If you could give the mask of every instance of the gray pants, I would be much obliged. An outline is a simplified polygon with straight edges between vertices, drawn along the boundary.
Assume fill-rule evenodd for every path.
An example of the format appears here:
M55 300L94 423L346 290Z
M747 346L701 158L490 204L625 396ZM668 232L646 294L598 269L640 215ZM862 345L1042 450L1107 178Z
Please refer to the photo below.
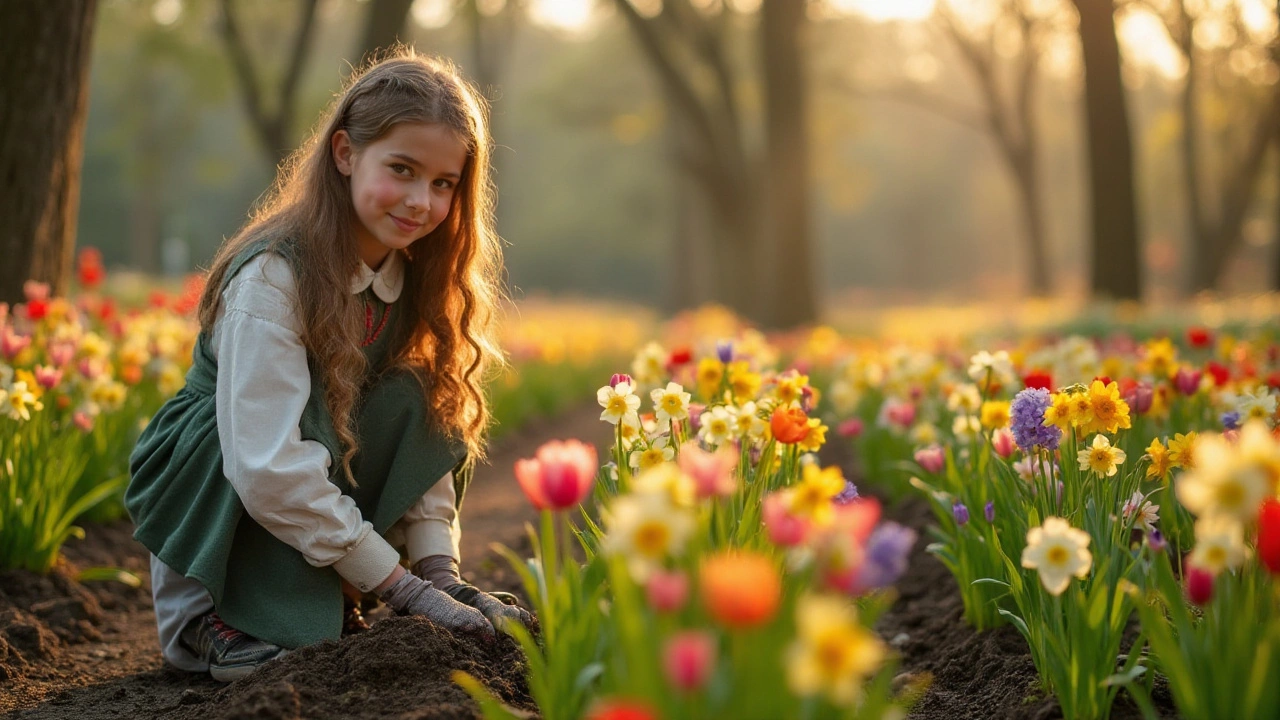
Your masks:
M202 584L175 571L158 559L154 554L150 558L153 599L160 645L164 659L177 668L193 672L206 672L210 669L206 661L195 656L182 647L178 642L181 631L191 620L213 610L214 606L209 594Z

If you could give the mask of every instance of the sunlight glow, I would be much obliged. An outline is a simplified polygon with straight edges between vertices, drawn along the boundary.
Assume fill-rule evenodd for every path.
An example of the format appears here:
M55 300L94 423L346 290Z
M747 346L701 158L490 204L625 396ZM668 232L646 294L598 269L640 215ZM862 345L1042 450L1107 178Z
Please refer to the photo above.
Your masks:
M593 0L535 0L530 8L530 16L533 21L543 25L566 30L583 30L593 18Z
M876 22L883 22L895 20L913 21L923 20L933 12L936 0L827 0L836 12L856 13Z

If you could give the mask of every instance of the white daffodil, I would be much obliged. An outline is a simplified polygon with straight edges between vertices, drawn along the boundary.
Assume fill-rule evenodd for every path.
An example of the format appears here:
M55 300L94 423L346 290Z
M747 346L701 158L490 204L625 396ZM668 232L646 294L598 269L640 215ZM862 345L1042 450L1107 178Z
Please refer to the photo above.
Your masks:
M633 450L629 456L629 466L641 470L645 470L670 461L674 460L674 449L669 446L669 440L667 436L657 437L647 448Z
M650 395L655 407L655 414L658 421L662 423L668 423L674 420L682 420L688 417L688 409L692 394L685 392L680 384L670 381L665 388L658 388L653 390Z
M961 415L954 418L952 428L952 432L958 442L965 443L971 442L980 435L982 430L980 421L978 417L970 415Z
M1239 414L1241 422L1256 420L1264 422L1269 426L1274 424L1274 418L1277 408L1277 398L1269 392L1268 387L1264 386L1252 393L1242 393L1234 400L1235 411Z
M986 383L988 378L1003 385L1007 385L1013 382L1015 376L1012 362L1007 352L1002 350L993 354L984 350L971 357L968 372L970 378L976 383Z
M1184 472L1176 485L1177 498L1189 511L1198 516L1227 515L1239 522L1247 521L1253 517L1269 486L1269 475L1266 466L1248 462L1221 435L1209 434L1201 437L1196 444L1194 452L1194 467Z
M982 404L982 398L976 385L970 384L964 384L954 389L947 398L947 407L953 413L969 415L977 414Z
M616 425L629 416L634 416L638 419L638 411L642 400L634 394L631 384L627 382L620 382L615 386L605 385L597 390L597 400L600 406L604 409L600 416L601 420Z
M1029 530L1027 537L1027 545L1022 554L1021 567L1037 570L1044 588L1052 595L1060 595L1069 585L1071 577L1083 578L1088 574L1092 563L1092 556L1088 549L1091 537L1082 530L1071 527L1066 520L1058 517L1047 517L1042 526Z
M1195 524L1196 545L1187 558L1189 564L1217 575L1224 570L1236 568L1243 564L1247 554L1243 539L1244 535L1242 523L1233 518L1221 514L1198 519Z
M624 449L630 449L639 441L645 438L645 435L640 418L636 414L624 415L617 427L620 440Z
M741 406L729 409L733 416L734 428L734 433L737 437L752 440L761 440L766 436L768 429L768 423L760 417L756 403L752 401L748 401Z
M7 392L0 396L0 409L12 419L26 421L30 420L32 410L39 411L43 409L43 405L28 389L26 381L16 381L11 384Z
M639 351L633 361L631 374L638 384L651 386L660 383L666 372L665 367L667 353L657 342L650 342Z
M699 438L709 446L717 447L731 440L734 435L735 423L735 416L723 406L716 406L704 412L700 417L700 425Z
M696 526L696 521L690 509L673 505L668 494L644 492L619 496L602 512L606 533L603 544L606 552L624 557L632 577L641 583L668 558L680 554Z
M3 362L0 362L0 390L6 390L11 384L14 376L14 372L13 368Z

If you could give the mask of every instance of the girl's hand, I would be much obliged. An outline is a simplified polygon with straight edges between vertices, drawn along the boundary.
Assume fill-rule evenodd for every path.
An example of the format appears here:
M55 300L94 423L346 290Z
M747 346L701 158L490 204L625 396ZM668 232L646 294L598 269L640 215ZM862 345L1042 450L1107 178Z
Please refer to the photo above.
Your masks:
M457 562L452 557L444 555L434 555L422 559L413 565L413 574L428 581L455 599L480 611L495 629L506 633L506 624L513 620L522 623L527 629L534 630L538 624L534 615L525 609L513 604L509 604L462 581L459 574Z
M419 578L399 568L399 579L392 581L390 578L379 587L378 595L384 602L399 614L423 616L452 632L472 632L481 634L491 639L495 636L494 627L482 612L458 601Z

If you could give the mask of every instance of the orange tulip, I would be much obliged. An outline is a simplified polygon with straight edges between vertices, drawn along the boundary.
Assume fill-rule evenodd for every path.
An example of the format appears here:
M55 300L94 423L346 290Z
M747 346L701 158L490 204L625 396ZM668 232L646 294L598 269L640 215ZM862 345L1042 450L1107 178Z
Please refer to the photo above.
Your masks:
M806 413L798 407L779 407L773 413L770 420L770 426L774 437L779 443L788 444L795 444L804 441L810 433L809 419Z
M781 578L777 568L769 558L759 554L740 551L727 551L710 556L703 561L700 574L701 590L704 605L711 616L720 623L731 628L742 629L752 628L769 622L777 612L782 592Z

